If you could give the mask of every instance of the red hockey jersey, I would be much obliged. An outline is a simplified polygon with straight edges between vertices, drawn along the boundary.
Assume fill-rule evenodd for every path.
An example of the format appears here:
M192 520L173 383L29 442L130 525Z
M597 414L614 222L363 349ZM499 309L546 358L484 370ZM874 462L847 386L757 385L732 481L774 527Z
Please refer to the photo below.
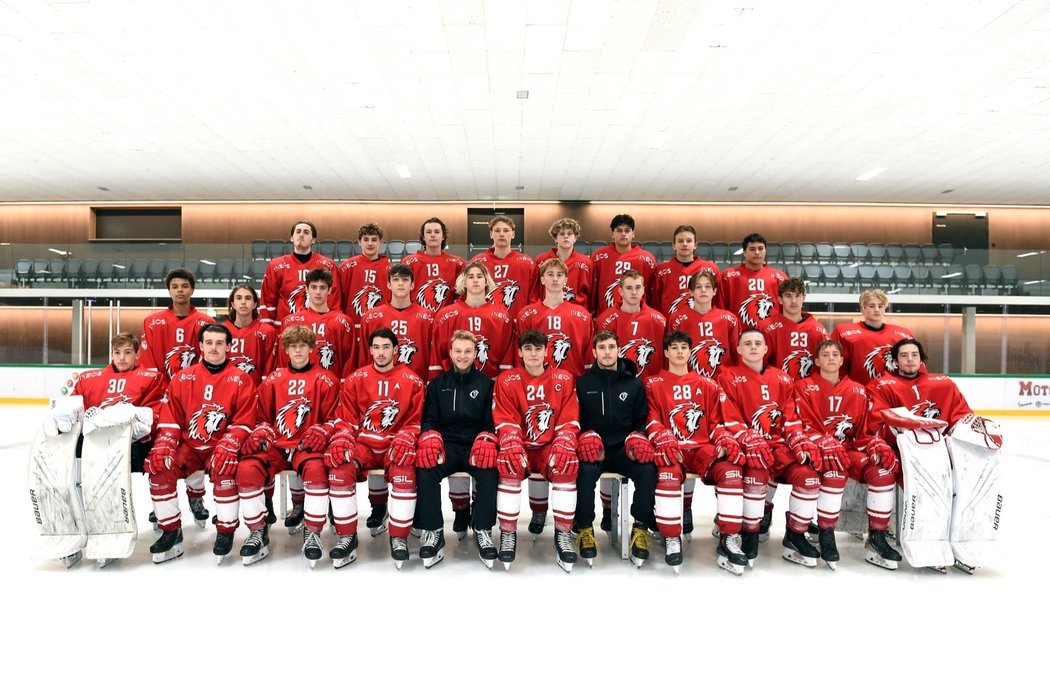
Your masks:
M478 308L472 308L462 301L457 301L439 312L434 326L433 347L443 371L453 369L449 355L451 339L454 330L470 331L477 339L477 368L493 379L502 371L513 367L516 354L513 323L505 311L499 307L487 304Z
M661 371L664 365L663 344L667 323L665 317L654 309L643 305L638 312L628 313L618 308L608 309L599 316L595 331L610 330L616 333L619 339L619 357L634 361L637 371L637 376L642 380Z
M647 287L656 267L656 260L654 255L635 243L628 252L622 254L617 251L615 246L611 243L593 252L591 256L594 270L593 277L594 289L592 307L595 316L601 316L607 309L620 307L622 300L619 287L620 275L629 269L634 269L641 273Z
M502 373L495 382L493 417L497 435L513 426L521 430L526 448L538 449L551 443L558 432L568 430L575 434L579 433L579 407L573 376L564 370L548 368L538 377L533 377L523 367Z
M158 369L166 383L178 372L195 364L199 358L198 352L199 344L198 335L201 328L214 323L213 319L194 308L187 317L179 318L174 313L171 306L164 310L151 314L144 319L140 347L140 367Z
M546 361L547 366L566 370L575 377L580 376L586 368L593 363L593 350L591 343L593 332L593 322L589 311L573 303L564 302L554 309L540 302L526 306L516 320L515 329L518 338L524 332L531 329L539 330L548 336ZM519 357L517 364L521 364Z
M752 271L742 264L721 272L718 283L718 292L715 298L716 305L737 315L743 323L742 328L759 327L760 323L781 310L778 302L779 284L788 278L783 271L764 265L760 270Z
M455 290L456 280L467 262L461 257L444 252L436 256L428 255L424 252L418 252L404 258L401 263L413 269L413 300L426 310L435 313L455 300L456 294Z
M260 319L279 326L284 317L292 313L300 312L308 306L305 279L307 273L312 269L323 268L331 272L333 279L329 300L329 306L337 310L341 307L341 295L338 270L336 264L332 259L313 252L307 262L302 262L293 254L284 255L271 260L264 274L260 296Z

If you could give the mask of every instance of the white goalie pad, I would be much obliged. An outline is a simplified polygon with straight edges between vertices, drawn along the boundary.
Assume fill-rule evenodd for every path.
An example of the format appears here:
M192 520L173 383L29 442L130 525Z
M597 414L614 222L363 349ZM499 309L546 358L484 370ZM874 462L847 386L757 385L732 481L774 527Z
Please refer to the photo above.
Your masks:
M69 429L54 436L47 436L42 432L37 435L30 450L28 484L38 538L31 547L33 558L49 560L58 559L80 551L87 541L85 515L79 489L79 468L75 453L80 431L80 421L71 422Z
M914 567L937 567L953 565L955 559L950 542L949 533L953 499L952 466L942 431L947 424L940 420L940 425L926 424L912 428L902 420L889 422L896 434L904 480L903 496L899 501L898 515L901 547L909 564Z
M137 538L137 527L133 505L130 463L130 450L133 426L130 422L122 425L96 428L84 437L81 462L82 490L88 535L84 553L86 558L99 560L131 557Z
M1003 493L999 482L1001 436L997 424L974 415L968 415L956 424L947 440L948 449L953 467L955 498L951 519L950 540L955 559L972 568L981 567L994 554L1003 503Z

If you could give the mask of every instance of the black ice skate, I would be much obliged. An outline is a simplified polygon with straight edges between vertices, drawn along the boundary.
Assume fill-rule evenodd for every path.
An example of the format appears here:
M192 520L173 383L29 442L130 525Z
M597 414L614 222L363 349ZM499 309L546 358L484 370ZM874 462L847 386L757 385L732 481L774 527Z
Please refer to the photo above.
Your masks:
M390 536L390 552L396 568L400 571L404 562L408 560L410 556L406 538L402 537L398 537Z
M889 545L886 539L887 531L869 529L868 537L865 547L865 561L877 566L890 570L896 570L902 558L901 554Z
M835 530L832 528L818 529L818 540L821 558L825 561L826 565L832 570L836 570L838 562L840 558L835 538Z
M374 537L386 531L388 527L388 522L387 505L383 503L373 505L371 512L366 521L366 525L368 528L371 536Z
M248 566L264 559L269 555L268 546L269 542L268 531L268 526L266 525L251 532L240 549L240 553L243 565Z
M648 542L648 536L646 526L638 522L635 522L632 529L630 540L630 549L629 558L639 569L649 557Z
M782 556L785 560L811 568L815 567L817 559L820 558L820 553L807 539L805 533L788 530L783 540L783 551Z
M759 546L761 535L758 531L755 532L741 531L741 548L747 559L748 566L753 568L755 558L756 560L759 550Z
M210 518L210 513L204 506L203 498L189 498L188 501L190 509L194 519L196 526L202 530L206 528L207 523Z
M426 570L441 562L444 558L444 552L445 540L443 534L443 530L423 530L421 533L421 545L419 551L419 555Z
M694 529L693 518L693 514L691 508L685 508L683 511L683 535L687 538L691 539L691 535Z
M322 557L323 552L319 533L309 532L304 532L304 543L302 549L304 557L308 562L311 568L315 566L317 561Z
M465 538L470 525L471 517L469 508L454 510L454 519L452 529L460 541Z
M213 546L213 553L217 559L217 565L221 565L225 558L232 551L234 534L230 533L217 532L215 542Z
M579 550L579 556L589 564L592 568L598 552L593 527L586 527L579 530L576 539L576 544Z
M716 549L717 565L721 568L735 575L742 575L748 560L741 547L741 538L739 534L722 534L719 539L719 543Z
M506 570L509 570L511 564L515 560L516 550L516 532L506 532L500 531L500 547L498 555L498 559L504 564Z
M666 536L664 540L665 542L665 563L672 568L675 574L679 574L679 570L683 562L682 543L681 537Z
M546 511L541 512L533 511L528 527L528 531L533 535L533 540L536 541L544 529L546 520Z
M304 506L301 502L300 504L294 504L292 509L286 517L284 521L284 525L288 531L289 535L293 535L303 528L304 516Z
M759 525L758 537L758 541L761 542L767 541L770 537L770 528L772 523L773 509L766 509L764 513Z
M479 557L486 566L491 570L498 555L497 549L495 548L492 535L490 530L475 530L475 541Z
M341 536L335 546L330 550L329 555L336 569L343 567L355 561L357 557L358 538L355 533L354 535L349 535Z
M154 564L162 563L182 556L183 552L182 545L183 541L182 529L163 531L159 537L150 548Z
M574 537L572 531L559 531L555 532L554 543L554 547L558 557L557 562L560 567L567 572L571 572L573 566L577 559L577 555L574 548Z

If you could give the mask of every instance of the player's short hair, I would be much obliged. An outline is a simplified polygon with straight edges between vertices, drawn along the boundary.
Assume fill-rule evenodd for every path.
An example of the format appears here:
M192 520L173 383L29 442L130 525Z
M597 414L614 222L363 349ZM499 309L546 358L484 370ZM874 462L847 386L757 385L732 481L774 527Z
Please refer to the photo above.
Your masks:
M311 231L313 240L316 240L318 236L317 228L312 222L308 221L298 221L292 225L290 230L289 237L295 234L294 233L296 228L301 225L305 225L309 227Z
M859 304L862 308L869 299L874 299L883 303L888 308L890 304L889 298L885 291L879 288L872 288L862 292L859 297Z
M260 298L258 293L251 284L246 283L242 283L234 286L229 295L228 300L228 312L231 319L237 316L233 309L233 305L235 294L240 290L248 290L252 295L255 305L252 311L252 318L256 320L259 316L259 309L258 309Z
M665 335L663 342L663 349L666 350L670 348L672 344L679 343L683 343L692 348L693 342L690 336L682 330L676 330Z
M757 328L753 327L749 327L742 330L739 334L738 343L743 340L744 335L752 333L757 333L763 340L767 345L765 335Z
M489 295L495 288L495 283L489 271L481 261L475 261L467 264L457 278L455 285L456 293L461 297L465 297L466 293L466 276L472 269L477 269L483 272L485 279L485 293Z
M411 281L414 281L414 274L411 268L407 265L399 263L391 266L388 270L388 281L393 279L395 277L403 277L407 278Z
M640 278L644 281L644 275L638 270L632 269L626 270L621 274L617 285L622 287L624 283L627 279L636 277Z
M714 274L710 270L704 269L697 272L690 277L689 285L688 287L690 291L694 290L698 284L701 278L707 278L713 288L717 289L717 280Z
M679 233L685 232L692 233L695 242L698 238L698 235L695 229L692 225L687 224L683 224L678 226L674 231L672 237L672 241L675 241Z
M596 348L599 343L611 339L615 341L618 347L620 343L618 335L612 330L605 329L597 332L592 339L592 347Z
M286 327L281 333L281 346L286 349L292 345L301 344L307 344L311 349L317 346L317 339L315 334L308 326L297 326Z
M795 293L805 296L807 292L804 280L798 277L791 277L780 282L778 288L778 295L782 296L786 293Z
M546 347L548 343L548 336L540 330L534 329L529 329L520 335L518 341L518 348L524 348L525 346L542 347Z
M376 223L370 222L359 227L357 238L359 242L364 236L378 236L381 240L384 239L385 233L383 228Z
M111 350L128 345L132 345L133 351L138 352L140 345L140 341L137 336L130 332L120 332L113 336L110 343Z
M890 354L895 363L897 362L900 350L903 346L911 344L916 346L919 351L920 360L925 362L928 358L928 357L920 341L914 338L907 338L896 341L890 350Z
M438 223L442 231L442 244L441 248L444 249L447 247L448 233L448 229L445 223L438 217L432 217L425 220L420 227L419 242L425 245L424 231L427 224L434 223Z
M476 336L471 332L463 330L457 330L452 333L450 340L450 344L458 340L471 342L476 348L477 342Z
M635 220L631 215L625 213L619 214L613 217L610 224L610 230L614 230L621 225L626 225L633 230L636 229Z
M746 250L748 246L753 243L760 243L764 246L767 246L767 240L763 235L757 232L753 232L744 237L742 241L742 249Z
M818 356L823 349L828 348L836 348L841 354L842 350L841 342L833 339L826 339L818 344L815 351L814 356Z
M548 231L549 236L554 240L558 234L562 229L570 229L578 238L581 233L581 227L578 221L572 218L564 217L553 222Z
M203 338L206 333L219 333L223 334L228 345L232 340L232 333L229 328L224 325L216 323L212 323L204 326L199 330L197 339L199 343L203 342Z
M559 268L564 274L568 275L568 267L562 260L556 257L551 258L546 260L539 265L539 274L541 278L549 268L555 267Z
M490 231L499 223L504 223L510 226L511 230L516 232L516 224L512 219L506 216L500 215L491 219L488 223L488 227Z
M195 289L196 283L195 275L187 269L180 266L169 271L165 277L165 288L170 288L171 281L175 279L181 279L189 282L191 289Z
M399 343L398 339L394 332L389 327L380 327L370 333L367 339L370 348L374 340L378 338L391 340L392 346L397 347Z
M333 275L327 268L320 267L309 270L305 276L304 283L307 287L312 283L321 281L325 282L329 289L331 289L333 282Z

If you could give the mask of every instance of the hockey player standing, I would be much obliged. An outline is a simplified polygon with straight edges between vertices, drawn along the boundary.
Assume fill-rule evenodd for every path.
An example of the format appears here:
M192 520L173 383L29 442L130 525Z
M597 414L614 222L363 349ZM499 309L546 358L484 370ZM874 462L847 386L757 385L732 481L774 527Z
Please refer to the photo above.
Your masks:
M537 268L541 268L545 261L556 258L565 263L567 270L567 282L563 292L564 300L582 306L590 312L591 307L592 264L589 257L575 250L581 231L580 224L573 218L561 218L552 223L548 232L554 243L554 247L536 256L535 261ZM534 300L542 301L545 295L542 285L537 285Z
M806 296L806 287L803 279L792 277L779 283L778 296L781 308L760 324L759 328L765 336L769 350L766 363L782 370L795 380L806 378L814 373L816 349L823 341L829 339L829 332L822 323L809 313L803 310Z
M458 330L453 333L449 352L454 368L436 377L427 385L416 461L418 500L415 525L422 530L420 556L428 569L443 559L444 538L440 499L440 482L452 473L464 471L472 475L477 488L472 515L468 511L479 557L490 569L498 555L491 535L496 519L496 498L498 473L495 469L497 453L492 413L493 381L475 366L476 340L469 332Z
M738 343L740 324L737 316L723 309L713 307L717 291L714 273L702 269L689 280L689 290L692 297L692 305L681 308L676 314L667 317L669 330L685 332L695 343L689 354L689 367L699 375L714 379L721 367L735 363L736 347Z
M774 296L780 284L787 276L783 271L770 267L766 263L766 239L760 233L751 233L742 240L744 263L722 271L718 283L718 306L738 315L744 327L758 327L760 323L771 316L774 311L779 310L777 302Z
M223 324L230 330L232 337L228 354L231 362L250 376L257 387L274 368L276 362L277 332L272 324L261 321L259 317L259 295L250 284L239 284L231 291L228 301L228 317Z
M506 371L497 379L494 394L494 421L499 444L497 510L501 533L499 558L508 570L515 557L517 520L520 511L521 483L531 473L539 474L552 484L551 503L555 521L555 547L558 564L569 573L576 559L572 529L576 505L576 480L578 471L577 446L579 407L572 375L561 369L545 368L547 337L540 331L528 330L517 340L523 368Z
M841 323L834 328L830 338L840 342L844 362L842 373L862 385L866 385L871 381L896 368L890 353L890 349L897 341L913 337L907 328L885 323L885 314L889 307L889 297L882 289L870 289L860 294L860 309L863 320L856 322Z
M432 217L423 222L421 226L419 239L424 248L419 252L406 256L401 262L412 269L414 281L414 297L417 304L434 315L443 307L454 301L456 280L467 262L462 258L446 252L448 233L446 225L440 218Z
M390 328L400 340L396 352L396 362L409 368L424 382L441 371L432 345L431 336L435 321L434 315L413 301L413 270L405 264L397 264L389 267L387 284L391 300L365 313L361 322L362 337L368 337L373 331L383 327ZM362 341L359 345L359 356L358 365L365 365L370 358L369 350Z
M512 245L515 235L515 223L507 216L497 216L489 222L490 237L493 243L492 247L472 258L471 263L480 262L485 266L495 283L495 287L488 295L488 300L502 307L513 320L522 309L534 297L537 278L535 262L531 257L522 252L513 249Z
M594 287L592 309L595 317L601 317L606 310L619 307L621 303L621 276L628 270L635 270L642 274L644 291L656 266L655 256L634 242L635 230L635 220L628 214L619 214L614 217L610 224L612 242L594 252L591 257L594 271Z
M341 308L354 324L355 331L360 337L360 321L364 313L389 299L389 291L386 287L385 281L390 264L388 257L380 252L385 232L377 223L368 223L359 227L358 240L362 252L341 263L338 272L338 285L342 290Z
M697 236L695 228L690 225L680 225L673 232L673 242L675 255L672 259L657 265L650 280L650 287L647 296L652 306L669 318L691 305L690 283L698 271L708 270L716 280L720 269L715 263L701 259L695 255Z
M453 367L448 354L452 335L457 329L471 332L477 340L477 367L488 376L494 378L513 365L513 321L503 308L489 302L487 297L496 286L484 263L474 261L467 264L456 283L456 289L459 299L439 312L436 319L432 344L439 357L442 369L447 371Z
M148 315L143 322L140 358L142 367L156 369L167 384L180 370L188 368L198 360L197 338L201 329L213 322L211 318L195 309L191 302L196 282L194 275L184 268L177 268L168 272L164 282L173 303L167 309Z
M317 230L313 223L301 220L293 225L290 232L292 252L275 258L270 261L264 273L261 290L260 315L264 322L273 324L279 328L284 317L291 313L302 312L307 306L306 274L313 269L322 268L327 270L336 278L332 285L332 307L339 311L341 298L336 264L332 259L314 252L312 248L318 236Z
M346 315L332 308L330 304L333 281L331 273L325 269L318 268L309 271L306 275L307 294L308 302L303 311L290 314L283 319L282 326L305 326L311 329L317 338L317 344L312 353L311 362L338 377L347 376L358 364L357 334L352 320ZM283 353L278 358L278 366L285 366L289 356Z
M545 363L551 367L564 369L574 376L580 376L591 363L591 338L593 334L593 321L589 312L577 304L566 302L563 293L568 277L568 267L560 259L550 258L540 266L540 283L546 294L541 301L525 306L517 317L515 323L515 330L518 336L527 330L534 329L541 331L548 337L548 353Z
M596 330L611 330L618 336L620 356L631 360L637 368L638 377L643 380L646 376L660 372L663 363L660 354L667 323L663 315L645 303L645 277L639 270L629 269L622 274L619 280L620 306L606 310L597 317Z
M580 556L591 565L598 553L593 528L595 486L603 472L616 472L628 478L634 483L634 495L631 511L634 521L630 543L630 558L640 567L648 557L647 529L654 521L653 509L656 478L652 449L645 432L648 407L645 391L631 361L619 357L618 337L612 331L604 330L593 336L595 364L577 379L576 391L580 409L580 435L578 439L579 472L576 483L578 495L575 517L576 540Z
M204 492L191 487L188 476L206 469L213 484L213 493L217 511L217 534L213 552L221 561L232 549L233 534L238 524L238 491L234 476L241 446L256 423L256 398L254 385L247 375L228 361L227 353L231 337L230 331L222 325L213 324L203 327L197 336L203 361L178 373L169 385L166 402L162 406L157 436L143 467L150 477L150 490L161 535L150 549L156 564L182 556L181 514L177 499L176 486L178 479L187 479L187 493L191 510L199 526L203 527L208 517L202 502Z

